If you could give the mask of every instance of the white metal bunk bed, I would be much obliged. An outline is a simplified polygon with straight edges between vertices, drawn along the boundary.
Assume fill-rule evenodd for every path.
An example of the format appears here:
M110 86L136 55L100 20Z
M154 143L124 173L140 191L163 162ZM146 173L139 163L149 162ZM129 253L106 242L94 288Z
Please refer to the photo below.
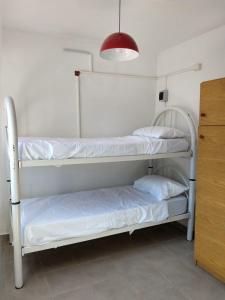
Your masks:
M159 120L163 116L169 111L179 114L185 121L188 127L190 136L190 145L188 151L171 153L157 153L150 155L131 155L96 157L92 157L63 159L19 160L18 149L18 144L17 125L16 114L13 99L10 97L6 97L5 102L7 121L6 129L7 133L7 145L9 157L11 197L11 216L12 238L12 242L14 249L14 263L15 287L20 289L23 285L22 264L22 256L28 253L62 246L107 236L125 232L131 232L138 229L175 221L184 219L188 219L187 234L187 240L191 241L193 237L194 216L195 196L195 176L196 154L196 130L190 114L177 107L169 107L157 114L152 123L154 125L158 124ZM184 213L167 218L158 222L146 222L125 227L108 230L100 233L49 242L41 245L24 245L22 240L21 225L21 207L19 181L19 169L29 167L60 166L76 164L104 163L115 162L128 161L149 160L150 169L152 166L152 160L162 158L186 158L190 159L189 189L187 211ZM180 176L181 180L185 178Z

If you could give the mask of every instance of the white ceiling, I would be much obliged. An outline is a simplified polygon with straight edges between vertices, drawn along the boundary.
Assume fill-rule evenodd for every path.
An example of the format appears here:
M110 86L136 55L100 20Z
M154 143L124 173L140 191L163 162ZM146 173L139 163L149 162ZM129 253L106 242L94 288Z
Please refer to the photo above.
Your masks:
M134 36L140 47L150 46L156 51L158 51L192 38L221 25L225 24L225 0L122 0L122 30L127 32ZM117 31L118 25L118 0L3 0L3 26L6 28L16 29L33 32L68 35L75 35L98 39L102 39L110 33Z

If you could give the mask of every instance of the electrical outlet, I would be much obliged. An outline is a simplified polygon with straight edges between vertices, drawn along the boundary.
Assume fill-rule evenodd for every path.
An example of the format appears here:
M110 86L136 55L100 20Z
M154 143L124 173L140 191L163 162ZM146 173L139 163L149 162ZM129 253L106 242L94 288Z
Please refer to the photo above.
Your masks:
M159 92L159 101L162 102L167 102L168 100L168 90L166 89Z

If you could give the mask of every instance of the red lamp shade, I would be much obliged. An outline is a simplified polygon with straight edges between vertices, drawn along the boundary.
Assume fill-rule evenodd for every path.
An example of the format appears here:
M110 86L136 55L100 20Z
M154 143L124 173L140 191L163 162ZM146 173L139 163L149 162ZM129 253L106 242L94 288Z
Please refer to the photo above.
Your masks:
M139 52L138 47L134 39L129 35L125 33L120 32L116 32L108 36L104 41L101 47L100 52L100 56L104 59L115 61L125 61L134 59L138 57L139 56Z

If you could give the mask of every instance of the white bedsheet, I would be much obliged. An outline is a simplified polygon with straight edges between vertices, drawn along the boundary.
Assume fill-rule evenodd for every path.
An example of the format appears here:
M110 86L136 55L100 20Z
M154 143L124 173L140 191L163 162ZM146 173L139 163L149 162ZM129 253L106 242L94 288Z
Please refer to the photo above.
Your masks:
M101 157L133 155L138 155L162 153L170 153L186 151L188 150L188 144L187 140L182 138L172 139L158 139L145 137L131 136L127 136L123 137L97 138L45 138L23 137L19 138L18 144L19 160L40 160L63 159L95 157Z
M168 210L168 201L156 201L154 197L149 194L142 193L129 186L122 186L124 187L106 188L79 192L41 198L35 198L22 200L21 211L22 229L23 245L27 246L34 245L39 245L54 241L75 237L79 237L104 232L109 230L152 221L159 221L164 220L169 217Z

